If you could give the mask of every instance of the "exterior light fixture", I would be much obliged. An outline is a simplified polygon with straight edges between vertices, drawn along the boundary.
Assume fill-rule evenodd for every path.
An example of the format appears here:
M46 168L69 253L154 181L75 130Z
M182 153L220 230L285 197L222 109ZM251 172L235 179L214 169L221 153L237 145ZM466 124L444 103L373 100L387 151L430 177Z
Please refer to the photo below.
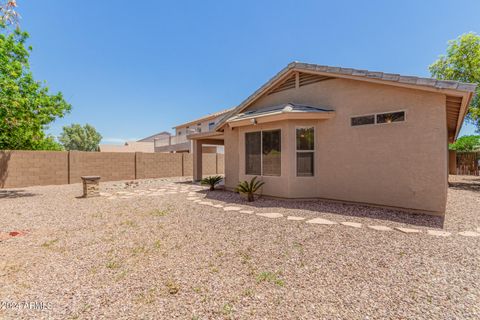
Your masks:
M257 125L257 121L255 118L251 120L251 122L253 125Z

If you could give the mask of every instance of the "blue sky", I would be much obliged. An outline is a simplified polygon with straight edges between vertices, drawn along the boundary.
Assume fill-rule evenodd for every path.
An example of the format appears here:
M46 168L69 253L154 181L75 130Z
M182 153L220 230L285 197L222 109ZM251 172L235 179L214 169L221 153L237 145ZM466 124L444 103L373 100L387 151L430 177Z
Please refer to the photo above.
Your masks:
M479 0L459 1L433 0L417 1L215 1L112 1L18 0L22 28L31 34L30 43L34 49L31 58L33 73L38 80L46 80L52 91L61 91L73 107L72 112L52 125L49 132L57 135L63 126L73 123L91 123L104 136L104 142L117 142L144 137L206 114L237 105L261 85L291 61L298 61L424 76L429 76L428 67L446 48L446 42L465 32L480 30L480 4ZM474 128L468 125L462 129L462 134L473 134Z

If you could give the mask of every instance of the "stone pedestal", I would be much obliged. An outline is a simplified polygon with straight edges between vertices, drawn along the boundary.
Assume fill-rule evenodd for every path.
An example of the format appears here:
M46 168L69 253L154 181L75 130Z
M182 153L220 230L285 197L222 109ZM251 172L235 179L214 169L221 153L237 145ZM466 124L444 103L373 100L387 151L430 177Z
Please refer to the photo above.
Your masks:
M86 198L92 197L96 197L100 196L100 191L99 186L100 176L83 176L81 177L83 184L83 197Z

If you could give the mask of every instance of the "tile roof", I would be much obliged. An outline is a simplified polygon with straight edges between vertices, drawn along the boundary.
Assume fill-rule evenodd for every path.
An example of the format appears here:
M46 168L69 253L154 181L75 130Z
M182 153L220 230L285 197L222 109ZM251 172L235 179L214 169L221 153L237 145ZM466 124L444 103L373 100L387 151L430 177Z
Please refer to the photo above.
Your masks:
M284 68L247 98L240 105L233 109L221 119L214 130L221 128L227 119L240 112L252 102L260 96L287 73L293 70L301 72L305 72L312 71L340 77L349 76L353 78L369 80L369 79L390 82L394 85L398 83L399 85L403 84L417 86L419 89L424 88L435 88L441 90L447 89L470 93L475 92L477 85L474 84L448 80L439 80L431 78L404 75L359 69L338 67L298 62L292 62Z
M448 80L439 80L432 78L412 76L388 73L358 69L335 67L323 65L303 63L299 62L293 62L288 65L287 69L295 68L300 69L312 70L331 74L346 75L376 79L387 81L403 83L422 86L427 86L442 89L450 89L469 92L474 92L477 85L470 83L466 83L458 81Z

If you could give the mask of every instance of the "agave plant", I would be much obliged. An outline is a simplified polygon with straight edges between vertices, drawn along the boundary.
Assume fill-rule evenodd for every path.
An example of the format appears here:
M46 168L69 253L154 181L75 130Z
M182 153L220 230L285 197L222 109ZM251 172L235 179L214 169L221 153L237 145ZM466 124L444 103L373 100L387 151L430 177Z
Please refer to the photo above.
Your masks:
M201 180L201 184L204 185L209 185L210 187L210 191L214 191L215 187L223 178L220 176L210 176Z
M236 190L239 192L247 195L247 200L250 202L254 201L254 193L261 187L266 183L262 181L257 181L257 176L256 176L252 178L250 182L246 181L240 182L237 187Z

